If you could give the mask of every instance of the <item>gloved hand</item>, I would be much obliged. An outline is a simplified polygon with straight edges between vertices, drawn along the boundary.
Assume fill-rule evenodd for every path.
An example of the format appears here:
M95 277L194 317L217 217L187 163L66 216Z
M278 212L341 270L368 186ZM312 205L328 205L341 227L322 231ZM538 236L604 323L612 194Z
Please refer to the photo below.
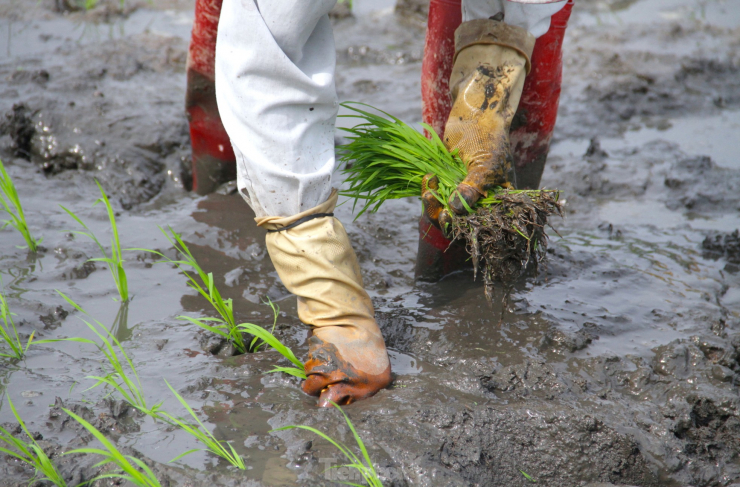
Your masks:
M266 240L268 252L281 280L288 290L298 296L298 315L302 322L312 327L312 335L309 339L309 357L304 365L307 377L302 387L305 392L319 397L318 406L329 407L332 401L341 406L371 396L391 383L391 368L383 338L375 320L373 305L363 286L359 265L343 226L332 214L338 196L335 189L328 200L323 204L292 217L266 217L257 219L259 225L268 229Z
M526 75L530 68L530 58L536 39L525 29L489 19L466 21L455 32L456 52L450 82L453 105L447 122L443 141L449 150L458 149L458 154L468 167L468 174L448 200L450 207L456 214L465 215L467 211L461 197L471 209L479 199L486 196L488 190L496 186L511 186L513 181L513 168L509 137L509 129L519 103ZM431 201L429 192L436 188L434 178L428 175L422 187L422 196L428 216L442 228L450 216Z
M439 185L439 181L436 175L429 173L422 180L422 196L423 210L427 218L436 226L441 229L444 235L448 237L449 227L451 221L451 217L444 207L437 192Z

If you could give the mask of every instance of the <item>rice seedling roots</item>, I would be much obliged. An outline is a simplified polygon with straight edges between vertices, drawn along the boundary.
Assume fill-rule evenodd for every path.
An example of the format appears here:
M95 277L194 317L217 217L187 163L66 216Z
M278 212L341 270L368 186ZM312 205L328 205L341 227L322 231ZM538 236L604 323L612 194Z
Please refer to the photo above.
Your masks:
M504 301L507 298L515 281L532 265L536 269L545 257L548 239L546 228L550 216L557 215L562 216L562 208L558 200L558 192L553 190L527 191L513 191L505 190L495 196L501 202L490 206L479 207L470 215L454 217L451 226L452 241L463 241L472 260L476 277L479 271L483 274L486 299L492 304L494 287L494 283L499 282L504 288Z

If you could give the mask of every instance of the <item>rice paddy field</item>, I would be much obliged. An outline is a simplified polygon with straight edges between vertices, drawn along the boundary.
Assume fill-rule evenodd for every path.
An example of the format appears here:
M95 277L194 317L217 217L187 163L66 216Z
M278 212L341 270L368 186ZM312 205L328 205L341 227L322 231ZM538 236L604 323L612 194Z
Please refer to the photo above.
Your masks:
M517 283L504 310L502 298L487 302L482 282L466 270L433 284L414 282L419 200L393 200L354 221L351 203L336 209L353 242L390 352L395 376L393 386L370 399L342 408L319 409L300 389L300 378L270 370L295 364L267 344L250 354L252 335L240 346L201 325L246 322L271 332L301 360L305 358L307 330L298 322L295 301L279 282L249 208L230 184L203 198L188 191L190 147L184 110L186 51L194 14L190 0L104 1L85 12L72 2L0 0L0 160L15 186L28 228L28 238L11 225L0 231L0 322L18 346L1 345L0 374L0 447L37 455L41 471L50 463L70 487L102 475L130 471L131 480L100 478L91 485L234 486L317 486L364 482L357 468L330 468L351 462L330 439L340 442L365 465L359 437L383 486L661 486L740 486L740 235L740 162L736 150L740 124L740 11L732 0L577 0L564 45L564 77L558 124L542 185L562 190L565 218L553 218L546 269ZM338 58L337 81L340 100L370 103L417 127L421 110L419 83L424 34L423 9L414 1L354 1L354 16L334 19ZM0 452L0 486L27 486L36 468ZM186 255L175 248L177 234L203 273L175 263Z

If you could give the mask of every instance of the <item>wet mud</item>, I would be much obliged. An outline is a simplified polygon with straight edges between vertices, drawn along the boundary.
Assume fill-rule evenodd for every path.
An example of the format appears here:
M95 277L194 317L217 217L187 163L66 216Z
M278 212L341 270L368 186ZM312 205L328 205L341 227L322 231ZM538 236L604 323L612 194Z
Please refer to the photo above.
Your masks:
M740 168L734 144L740 125L740 14L731 0L586 0L577 2L565 41L563 92L556 132L542 186L563 190L565 217L549 241L547 271L518 281L506 309L488 306L482 285L467 270L435 284L413 282L419 201L395 201L353 223L350 204L337 209L354 245L391 354L395 377L392 388L346 408L387 486L441 486L528 485L524 473L546 486L740 486L738 384L740 369L740 251ZM276 334L304 359L308 331L298 322L294 300L277 278L250 210L230 186L204 198L187 192L189 144L183 106L187 39L192 21L192 2L172 0L130 4L121 12L114 1L84 13L69 2L0 0L0 155L17 184L31 229L44 238L42 253L29 256L18 233L0 230L0 276L21 334L46 338L93 337L76 312L54 290L64 291L122 340L138 369L148 398L176 414L186 414L162 383L164 378L189 401L218 438L230 441L246 459L247 471L236 471L203 451L169 464L170 459L198 445L183 432L140 416L101 388L87 390L103 366L100 353L83 344L68 342L34 346L23 361L0 364L0 423L13 428L9 397L72 486L99 474L95 458L61 454L92 441L60 408L69 407L104 431L124 451L146 461L166 485L262 486L327 485L354 479L347 469L326 470L344 461L332 446L305 431L269 431L292 423L313 426L351 445L353 440L338 411L317 409L295 378L264 374L276 364L286 365L273 350L235 356L230 348L177 316L212 316L207 303L186 286L185 275L141 251L124 252L133 301L121 307L107 268L86 260L99 255L94 243L70 232L75 226L58 205L72 209L106 243L111 233L93 180L101 181L117 209L122 245L172 252L158 225L177 229L226 298L233 298L237 320L272 327L272 310L261 302L268 297L281 306ZM411 123L420 121L419 75L424 36L421 7L394 14L392 3L355 1L355 16L338 15L334 20L339 64L336 82L341 99L370 103ZM25 485L32 472L0 457L0 485Z

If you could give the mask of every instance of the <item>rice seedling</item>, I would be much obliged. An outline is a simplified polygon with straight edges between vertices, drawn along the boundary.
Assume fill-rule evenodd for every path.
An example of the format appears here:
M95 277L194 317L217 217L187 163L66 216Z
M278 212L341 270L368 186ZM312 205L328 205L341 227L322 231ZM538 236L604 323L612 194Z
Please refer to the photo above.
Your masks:
M179 316L178 318L189 322L229 340L240 353L252 352L256 351L264 344L271 346L298 367L276 367L269 372L282 372L302 378L306 378L302 363L298 360L290 349L279 341L272 333L257 325L246 323L236 324L234 316L232 299L223 299L214 282L213 273L206 273L198 263L192 253L179 234L169 227L169 233L161 229L164 235L182 257L180 261L171 259L160 252L149 249L131 249L153 253L163 258L162 262L166 262L176 265L188 278L188 285L195 290L208 301L219 314L221 318L196 318L188 316ZM279 307L268 301L274 313L273 330L276 324L279 311ZM244 332L253 335L252 341L248 344L244 337ZM191 268L193 272L187 271Z
M182 256L180 260L174 260L157 251L149 249L133 249L152 253L165 259L161 262L166 262L176 266L188 277L188 285L202 296L210 303L220 316L220 318L194 318L183 315L177 318L189 321L230 341L239 353L246 353L249 348L235 322L232 299L224 299L215 285L213 274L205 272L194 257L180 235L170 227L168 232L161 228L159 228L178 253Z
M96 179L96 183L101 193L101 198L95 201L94 206L102 202L106 208L112 230L111 247L111 254L109 257L105 248L98 240L85 223L70 210L61 205L60 206L67 214L87 231L73 231L73 233L79 234L87 237L94 241L104 257L89 259L89 261L96 262L103 262L107 264L112 275L122 302L128 301L129 296L126 273L123 266L124 260L123 261L118 231L115 217L115 213L108 198L99 182Z
M234 466L242 470L246 469L243 458L239 455L230 443L218 441L205 427L188 403L177 392L165 379L165 382L168 387L197 423L197 426L190 425L183 420L172 415L166 412L161 413L169 422L176 425L194 437L206 447L205 449L191 449L179 455L169 462L173 462L185 456L198 451L208 451L224 459Z
M536 483L536 480L528 474L522 470L520 468L520 473L528 480L533 483Z
M266 373L271 373L282 372L303 379L307 378L302 362L296 358L291 349L280 342L272 333L257 325L246 323L238 324L238 329L253 335L256 339L260 339L264 343L273 348L296 366L294 367L288 367L276 366Z
M121 479L126 480L137 486L144 487L161 487L161 484L152 471L144 462L132 456L124 455L98 430L91 424L68 409L62 410L86 429L102 444L105 449L88 447L78 448L65 453L65 455L76 454L90 454L103 456L103 460L96 464L95 467L100 467L113 463L121 469L123 473L110 473L99 475L87 483L102 479Z
M278 338L274 336L274 332L280 312L280 307L268 298L266 304L270 306L273 312L273 323L272 328L269 332L265 329L257 325L246 323L239 324L238 328L243 331L250 334L254 337L250 344L250 351L254 353L258 351L264 345L271 347L296 366L294 367L288 367L276 366L271 370L265 373L285 373L302 379L306 379L305 370L301 361L297 359L291 349L283 344Z
M28 481L29 485L36 481L48 481L58 487L67 487L65 480L58 471L55 466L31 434L16 409L9 397L8 402L12 411L22 430L28 438L28 442L15 437L6 429L0 426L0 442L6 446L0 446L0 451L34 468L36 472L34 477Z
M319 436L333 445L349 460L349 464L332 467L337 468L346 467L357 470L369 487L382 487L382 483L378 476L368 452L361 438L349 418L339 405L333 402L332 405L340 411L344 418L362 454L362 459L355 454L348 446L332 438L326 434L312 427L304 425L291 425L271 430L274 431L280 431L292 429L301 429L309 431ZM360 487L360 484L348 482L339 482L348 485Z
M262 303L270 306L273 312L273 324L270 333L273 334L276 326L279 315L280 309L279 305L273 303L269 297L268 297L266 302ZM256 335L250 344L250 350L253 352L257 352L266 343L264 340L260 340Z
M98 347L107 359L107 364L113 371L103 376L90 376L86 378L96 380L95 384L86 390L89 390L104 384L118 392L125 401L138 410L155 418L160 418L161 402L150 406L146 401L139 376L133 363L126 353L123 347L117 338L109 332L103 324L96 320L91 323L83 318L80 318L102 342L102 346L93 340L82 338L73 338L54 340L49 340L45 342L64 341L73 341L92 344ZM57 291L69 304L82 313L89 316L86 311L70 298L61 292Z
M7 172L1 160L0 161L0 204L6 213L9 215L10 219L2 222L1 230L8 226L15 228L21 234L25 241L28 249L32 252L36 252L42 240L34 238L29 229L26 221L21 202L14 184L11 178Z
M86 11L95 8L100 2L100 0L64 0L68 8L74 10L79 10L81 9ZM118 3L121 10L125 7L125 0L120 0Z
M517 190L499 187L490 191L471 208L460 198L468 211L468 215L458 216L450 209L448 201L467 174L467 167L455 151L448 151L441 139L429 125L422 124L430 135L430 140L397 118L371 107L382 115L358 108L359 103L343 103L344 107L355 113L342 116L363 120L356 127L343 129L349 133L349 143L339 147L341 160L347 164L344 174L349 185L341 194L354 200L355 210L359 202L361 207L357 217L368 211L376 212L384 202L390 199L421 196L422 178L428 174L435 174L439 180L434 195L451 216L451 223L443 229L453 241L462 240L471 256L476 274L482 263L487 298L491 301L494 279L503 282L508 292L511 286L532 261L535 265L545 256L547 237L544 228L550 215L562 213L558 200L559 192L552 190Z
M2 323L0 323L0 343L4 343L10 349L5 352L0 351L0 357L2 357L21 360L34 339L34 332L30 335L27 341L24 345L18 334L16 326L12 317L13 315L10 311L5 297L0 291L0 319L2 319Z

